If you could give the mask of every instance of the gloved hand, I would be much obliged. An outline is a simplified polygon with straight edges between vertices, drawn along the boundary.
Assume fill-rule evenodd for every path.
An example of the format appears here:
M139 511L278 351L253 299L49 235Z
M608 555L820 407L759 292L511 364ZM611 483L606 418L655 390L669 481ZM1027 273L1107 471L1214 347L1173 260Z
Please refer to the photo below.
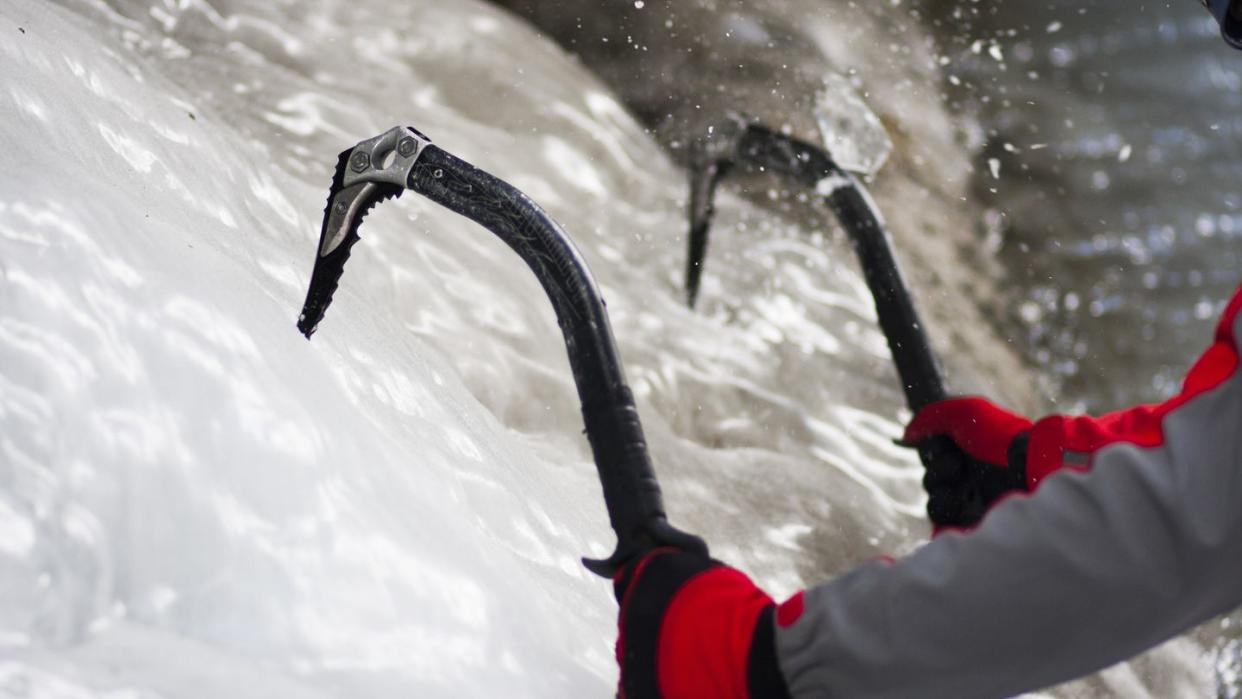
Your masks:
M908 426L903 437L904 444L917 448L927 468L923 484L929 495L928 513L937 534L946 529L972 528L978 525L990 508L1009 493L1028 491L1026 468L1027 446L1032 423L1029 419L1006 410L985 399L976 397L951 399L931 404L920 410Z
M663 548L624 568L613 583L620 606L617 658L621 671L619 699L764 699L790 696L776 660L774 634L775 604L745 574L703 556ZM796 616L800 596L787 605Z

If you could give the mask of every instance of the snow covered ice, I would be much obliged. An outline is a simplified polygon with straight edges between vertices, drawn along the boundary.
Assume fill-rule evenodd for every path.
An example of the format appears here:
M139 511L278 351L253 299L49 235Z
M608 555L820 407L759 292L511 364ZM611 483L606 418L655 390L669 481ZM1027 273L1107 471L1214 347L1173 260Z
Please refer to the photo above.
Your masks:
M704 291L717 300L695 315L680 301L684 176L598 80L529 28L483 2L64 2L8 1L0 6L0 470L0 696L130 699L214 697L611 697L615 608L609 584L586 573L577 557L608 554L612 542L558 329L540 287L511 252L482 229L410 194L368 216L345 282L311 344L295 331L336 152L399 123L414 125L444 148L512 182L553 214L574 238L602 285L675 524L707 536L716 555L748 570L779 597L877 554L906 552L924 537L919 465L889 441L899 433L901 399L865 288L843 243L819 241L733 197L723 196L718 227L753 233L723 242ZM1184 643L1153 662L1176 687L1193 683L1199 657Z

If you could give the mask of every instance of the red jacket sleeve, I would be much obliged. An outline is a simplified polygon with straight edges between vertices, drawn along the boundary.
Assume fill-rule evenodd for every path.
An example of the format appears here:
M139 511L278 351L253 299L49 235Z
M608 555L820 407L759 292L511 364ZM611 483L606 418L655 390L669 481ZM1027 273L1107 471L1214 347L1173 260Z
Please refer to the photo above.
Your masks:
M1242 338L1242 298L1233 298L1212 347L1195 366L1181 394L1170 401L1097 418L1048 418L1042 446L1055 445L1060 463L1074 463L1067 455L1074 450L1089 452L1091 467L1048 478L1035 497L1017 498L993 511L973 534L940 536L895 565L865 565L831 582L806 591L796 609L778 611L774 624L778 661L792 697L844 696L873 698L1013 696L1080 676L1132 656L1242 603L1242 368L1236 371Z
M1101 449L1112 444L1127 443L1142 447L1155 447L1164 443L1162 422L1168 414L1200 395L1217 387L1237 369L1238 356L1231 333L1232 326L1242 306L1242 286L1231 299L1217 328L1213 343L1192 367L1179 394L1163 403L1143 405L1097 417L1052 415L1036 422L1031 432L1027 461L1027 474L1030 487L1033 491L1049 474L1066 467L1084 470L1089 469L1094 455Z

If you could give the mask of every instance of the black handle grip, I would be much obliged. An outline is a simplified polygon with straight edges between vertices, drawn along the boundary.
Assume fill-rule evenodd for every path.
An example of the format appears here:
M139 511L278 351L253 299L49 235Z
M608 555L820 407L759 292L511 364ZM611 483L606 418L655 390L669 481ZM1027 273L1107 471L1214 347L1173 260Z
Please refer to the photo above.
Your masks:
M912 296L893 253L888 232L874 202L868 193L852 174L840 170L838 176L846 177L849 183L838 188L826 197L828 204L845 228L858 258L868 287L873 297L879 322L892 354L909 407L916 412L926 405L945 399L947 395L942 373L933 353L923 324L913 303Z
M619 567L650 549L666 545L707 554L706 544L697 537L677 531L667 522L661 490L649 457L641 423L621 365L603 299L583 259L559 225L525 194L503 181L430 144L422 152L408 179L409 188L489 229L519 255L535 274L553 305L564 339L581 403L586 430L596 464L610 521L619 541L616 552L604 561L586 561L591 571L610 577Z

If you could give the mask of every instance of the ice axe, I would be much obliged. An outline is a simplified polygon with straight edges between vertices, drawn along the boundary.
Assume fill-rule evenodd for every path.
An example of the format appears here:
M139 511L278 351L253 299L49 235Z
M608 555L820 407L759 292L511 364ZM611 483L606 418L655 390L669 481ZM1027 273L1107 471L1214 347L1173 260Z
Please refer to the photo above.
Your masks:
M872 197L856 176L837 165L828 150L781 133L734 113L690 146L689 252L686 273L687 301L692 306L696 303L714 210L715 193L722 179L735 169L772 172L819 193L845 229L855 251L874 302L881 327L891 351L909 407L916 412L927 404L947 398L943 377L905 281L893 253L886 225Z
M948 397L943 376L894 255L886 225L872 197L856 176L838 165L826 149L783 134L734 113L690 146L689 252L686 275L687 299L693 307L700 282L714 208L714 197L721 180L735 169L772 172L818 192L847 232L874 301L879 323L888 343L909 408L916 413L925 406ZM938 437L913 445L925 467L924 486L930 492L960 487L981 470L946 437ZM983 490L966 486L964 498L929 498L928 515L936 525L951 522L968 512L980 519L988 501ZM995 482L1003 489L1020 488L1022 472L991 469L982 472L1006 474Z
M888 343L909 406L913 412L947 397L943 376L894 255L886 225L873 199L855 175L838 165L827 149L782 134L738 115L734 115L691 146L690 252L687 270L688 299L693 304L706 251L715 191L724 175L736 168L774 172L820 194L843 226L854 249L875 304L879 323ZM1000 493L1026 490L1025 469L997 469L971 458L949 438L942 436L903 446L915 447L925 468L923 483L929 494L928 516L936 526L953 526L977 524Z
M588 570L609 578L624 565L654 548L669 547L708 555L704 540L674 528L668 521L631 390L627 385L602 296L578 250L560 226L526 195L505 182L449 154L412 127L395 127L340 154L324 215L319 246L306 300L297 327L309 340L332 300L364 216L378 203L411 190L487 228L516 252L534 273L552 303L563 335L610 521L618 540L615 552L607 560L583 560Z

